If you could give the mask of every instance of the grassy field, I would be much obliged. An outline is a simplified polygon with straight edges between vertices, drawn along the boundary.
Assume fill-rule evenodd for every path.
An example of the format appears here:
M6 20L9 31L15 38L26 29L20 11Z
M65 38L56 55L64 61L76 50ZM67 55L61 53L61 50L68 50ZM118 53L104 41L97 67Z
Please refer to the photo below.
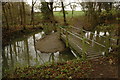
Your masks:
M72 11L66 11L66 19L68 24L72 25L76 24L77 21L78 23L78 19L84 16L84 12L82 11L74 11L73 16L72 18ZM63 21L64 17L63 19L63 13L61 12L54 12L55 19L61 24L65 23Z
M74 11L73 14L74 17L81 16L85 15L84 14L84 12L82 11ZM63 17L63 13L60 11L58 12L54 12L54 16L59 17ZM66 17L72 17L72 11L66 11Z
M84 16L84 12L82 11L74 11L73 14L73 18L72 15L72 11L66 11L66 19L68 23L70 23L74 21L75 23L76 19L76 18L80 18L80 17ZM62 11L54 11L54 16L56 21L58 21L58 23L63 24L63 15ZM35 21L34 19L35 24L41 23L42 19L42 14L40 13L35 13Z
M84 14L84 12L82 11L74 11L73 13L73 17L83 16ZM54 16L57 17L61 17L62 18L63 17L63 13L61 11L57 11L55 12L54 10ZM36 13L35 15L35 19L39 20L42 19L42 14L40 13ZM66 11L66 17L72 17L72 11Z

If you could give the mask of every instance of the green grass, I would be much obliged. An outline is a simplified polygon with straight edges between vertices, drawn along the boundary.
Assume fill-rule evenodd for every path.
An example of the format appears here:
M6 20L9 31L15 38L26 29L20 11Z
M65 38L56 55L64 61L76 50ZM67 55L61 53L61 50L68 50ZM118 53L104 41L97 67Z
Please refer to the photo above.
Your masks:
M74 11L73 16L75 16L75 17L84 15L84 12L82 11ZM54 11L54 16L59 17L63 17L63 13L60 11ZM72 17L72 11L66 11L66 17ZM39 13L35 14L35 17L41 19L42 16L41 13L37 14Z
M84 15L84 12L82 11L74 11L73 16L74 17L80 16ZM59 17L63 17L63 13L60 11L56 11L58 12L54 12L54 16ZM72 17L72 11L66 11L66 17Z

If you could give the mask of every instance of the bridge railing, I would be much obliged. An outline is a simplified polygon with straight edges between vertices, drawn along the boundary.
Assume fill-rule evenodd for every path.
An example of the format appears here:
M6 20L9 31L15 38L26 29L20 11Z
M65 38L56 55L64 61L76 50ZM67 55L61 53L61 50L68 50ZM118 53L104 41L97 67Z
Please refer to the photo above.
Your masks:
M60 27L60 32L62 36L62 34L66 35L66 45L68 47L68 41L69 39L68 39L68 34L69 34L79 39L82 40L82 44L84 45L86 42L87 44L92 45L88 42L88 40L95 43L96 44L104 48L106 53L108 53L108 50L109 50L109 45L108 44L107 45L104 45L97 42L88 38L87 38L86 37L82 35L82 37L80 37L80 34L79 34L75 32L73 33L71 31L70 32L68 28L62 28L62 27ZM71 27L77 29L77 30L81 30L82 33L84 31L84 32L88 32L88 31L82 29L79 29L75 27ZM82 49L80 48L83 51L83 53L87 54L86 50L84 49L84 47ZM101 36L101 37L107 38L105 36ZM93 32L92 34L94 34ZM77 44L76 45L78 46ZM99 35L100 36L100 35Z
M79 35L81 35L75 32L73 33L63 28L61 28L64 32L65 30L65 32L68 37L68 33L72 35L81 40L83 40L83 38L86 38L88 40L92 41L92 40L85 37L84 36L80 37ZM103 47L107 47L106 46L99 43L95 41L93 41L94 43ZM85 43L90 44L88 41L85 41ZM63 32L62 33L63 35Z
M95 35L97 35L101 37L106 38L106 36L102 36L98 34L96 34L92 32L84 30L84 29L71 26L69 27L79 30L81 30L85 32L89 32ZM115 40L116 39L110 38L111 40Z
M63 28L60 28L61 34L62 35L66 35L66 47L68 47L68 42L69 38L68 40L68 35L71 35L81 40L82 41L82 45L83 47L82 48L77 44L75 42L71 42L78 47L82 52L82 56L85 60L86 56L87 52L86 53L85 43L90 44L82 38L78 36L75 34L74 34L68 30Z
M104 40L103 42L102 40L102 44L94 40L94 41L88 38L87 39L91 41L92 43L92 41L101 46L105 48L106 50L106 54L109 53L110 49L111 51L111 46L114 45L115 41L116 43L116 39L112 38L111 39L110 33L108 36L100 35L96 33L96 34L92 32L84 30L85 29L74 27L75 26L71 26L69 27L73 28L77 30L80 30L81 32L85 31L83 32L89 33L89 32L94 35L99 36L99 38L104 38L101 40L105 39ZM76 34L79 36L81 34L75 33Z

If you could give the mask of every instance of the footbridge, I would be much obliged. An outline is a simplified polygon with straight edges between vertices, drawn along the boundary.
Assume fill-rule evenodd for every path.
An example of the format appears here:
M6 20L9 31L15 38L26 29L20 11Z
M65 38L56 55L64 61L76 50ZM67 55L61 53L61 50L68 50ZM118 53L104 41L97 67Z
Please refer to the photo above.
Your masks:
M79 28L72 26L68 26L70 27L60 27L60 35L61 39L65 42L66 46L67 47L71 48L73 51L75 57L82 56L80 57L87 58L95 58L106 55L110 52L111 48L110 45L113 45L110 43L114 43L114 39L112 39L108 36L101 35L104 33L99 34L99 33L96 32L98 31L93 32L87 31L81 28Z

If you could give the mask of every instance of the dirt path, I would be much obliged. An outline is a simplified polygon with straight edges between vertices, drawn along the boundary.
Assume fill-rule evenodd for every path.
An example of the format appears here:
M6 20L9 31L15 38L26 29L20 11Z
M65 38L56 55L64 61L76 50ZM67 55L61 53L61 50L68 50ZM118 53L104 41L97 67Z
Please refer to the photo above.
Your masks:
M41 39L36 42L36 48L40 51L46 53L53 53L58 51L62 51L66 48L65 47L64 43L60 40L59 34L57 31L56 33L52 33L49 35L45 35L47 36Z

